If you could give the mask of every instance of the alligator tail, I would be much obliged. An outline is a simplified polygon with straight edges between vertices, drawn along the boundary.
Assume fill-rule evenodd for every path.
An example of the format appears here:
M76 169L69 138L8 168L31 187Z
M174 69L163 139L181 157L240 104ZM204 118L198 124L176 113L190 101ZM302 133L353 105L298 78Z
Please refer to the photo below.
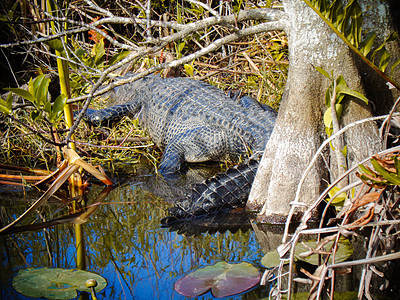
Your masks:
M168 211L169 216L162 220L162 224L167 225L175 221L189 218L195 216L205 215L226 209L244 207L247 201L254 178L260 161L255 159L250 160L227 170L227 171L209 179L202 183L196 185L192 190L191 197L177 200L174 207L170 208Z

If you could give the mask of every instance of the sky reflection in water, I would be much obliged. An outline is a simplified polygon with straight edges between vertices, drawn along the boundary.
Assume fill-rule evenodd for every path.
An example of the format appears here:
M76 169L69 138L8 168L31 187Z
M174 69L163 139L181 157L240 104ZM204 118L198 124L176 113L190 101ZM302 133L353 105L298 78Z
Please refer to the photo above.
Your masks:
M209 234L204 232L198 236L190 236L180 235L160 226L160 222L168 205L164 200L141 188L141 184L136 183L114 189L96 211L83 226L87 255L87 270L95 272L106 278L108 282L107 288L98 294L99 299L186 299L173 290L174 283L180 278L192 271L205 266L214 264L219 261L236 262L246 261L252 263L262 271L260 263L263 254L252 230ZM1 299L29 299L12 290L11 279L19 270L29 266L34 268L45 267L76 268L76 252L73 224L64 224L44 230L20 233L0 238L1 272L0 278L1 290ZM25 207L22 194L0 193L1 204L8 211L15 206L20 214ZM229 298L236 299L259 299L268 295L267 289L258 287L248 293ZM56 202L52 202L41 209L42 217L53 211L60 205ZM213 297L210 292L197 299L209 299ZM94 187L87 198L96 197L96 191ZM66 209L61 214L66 214ZM15 215L8 220L14 219Z

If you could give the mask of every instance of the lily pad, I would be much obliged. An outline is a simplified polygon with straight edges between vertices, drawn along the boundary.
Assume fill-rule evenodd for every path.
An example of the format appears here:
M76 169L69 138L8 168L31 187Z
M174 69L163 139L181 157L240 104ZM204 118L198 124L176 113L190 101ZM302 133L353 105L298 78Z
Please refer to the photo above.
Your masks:
M237 264L231 264L224 262L219 262L214 265L199 269L178 280L174 286L175 291L187 297L195 297L205 293L211 289L213 296L219 298L234 295L245 291L253 287L259 283L260 279L260 272L252 265L250 263L244 262Z
M334 292L334 296L333 299L350 300L354 300L358 299L357 292L349 291L351 292ZM310 295L310 293L308 292L302 292L298 293L293 293L291 299L292 300L308 300ZM285 300L287 299L287 295L283 295L281 299Z
M26 269L20 270L13 280L12 284L15 290L24 295L30 297L43 297L49 299L72 299L77 297L77 290L90 293L90 289L85 287L85 284L88 279L94 279L97 281L96 292L103 290L107 285L106 280L101 276L97 274L81 270L77 270L54 268L41 268L37 269L30 268Z
M273 268L279 265L280 263L280 258L279 254L276 249L273 250L265 254L261 260L261 263L267 268Z
M307 262L314 265L318 265L318 254L313 254L305 258L298 256L302 253L309 251L309 248L315 249L317 242L315 241L309 241L304 243L305 245L300 243L296 245L295 252L295 257L299 259ZM353 247L349 240L345 238L340 238L338 243L338 247L335 256L335 263L343 262L349 258L353 253ZM329 251L332 246L334 241L329 241L323 248ZM328 263L332 264L332 254L329 258Z
M309 241L297 244L295 250L295 255L296 259L302 260L314 265L318 265L318 254L313 254L307 257L300 257L300 254L308 251L310 247L315 250L317 243L316 241ZM335 263L342 262L346 260L352 255L353 251L353 247L349 240L344 238L339 238L338 248L335 257ZM261 261L262 264L267 268L273 268L279 266L280 260L278 252L275 249L265 254ZM333 244L333 241L329 241L323 248L327 250L330 250ZM329 263L332 263L332 255L329 260Z

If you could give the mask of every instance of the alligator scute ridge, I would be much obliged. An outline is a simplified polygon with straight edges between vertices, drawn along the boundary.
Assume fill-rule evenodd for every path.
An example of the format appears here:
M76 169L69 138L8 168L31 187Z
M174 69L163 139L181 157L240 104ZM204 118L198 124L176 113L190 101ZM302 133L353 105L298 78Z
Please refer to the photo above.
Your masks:
M169 209L169 217L163 219L162 223L167 224L173 221L210 213L227 208L243 207L246 202L261 156L275 123L276 113L271 107L261 104L254 99L246 96L238 99L233 99L217 88L200 81L186 78L162 78L157 75L149 75L132 83L123 85L115 89L111 97L115 100L113 106L100 110L88 110L85 116L86 120L97 125L116 122L125 115L138 116L140 125L144 128L157 146L164 151L159 168L162 174L178 172L185 161L194 162L212 160L236 159L250 150L255 153L252 157L228 170L197 185L192 190L191 197L177 200L174 207Z
M179 220L211 213L225 209L230 209L243 207L246 204L248 195L258 167L258 160L251 159L246 162L235 166L226 171L206 180L202 183L196 184L192 189L192 194L190 198L179 199L175 202L175 206L168 210L170 216L163 219L161 223L166 224Z

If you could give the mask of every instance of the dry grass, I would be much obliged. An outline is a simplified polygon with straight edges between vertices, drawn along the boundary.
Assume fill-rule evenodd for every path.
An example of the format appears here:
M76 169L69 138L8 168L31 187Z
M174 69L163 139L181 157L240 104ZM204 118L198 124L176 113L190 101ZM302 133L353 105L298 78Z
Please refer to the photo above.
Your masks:
M249 37L227 44L215 51L191 62L192 73L182 66L176 70L175 76L187 76L206 81L226 91L239 92L250 95L260 101L278 109L283 92L288 68L286 36L280 32L270 32ZM128 137L144 136L143 132L135 126L135 121L125 119L116 127L109 131L88 127L84 124L80 124L76 136L78 150L96 163L104 165L109 169L113 169L112 163L137 163L143 156L156 163L160 156L149 141L120 144L112 140ZM14 118L19 119L22 123L17 123L3 115L0 116L1 126L7 129L1 131L0 142L2 146L1 159L4 163L51 168L56 163L59 150L54 146L42 140L28 128L32 128L48 139L52 139L50 127L33 121L29 118L30 108L25 107L13 111ZM176 59L207 45L229 33L227 28L216 25L169 45L161 52L140 58L129 69L135 73L162 62L167 53ZM186 6L181 9L180 17L176 15L175 7L170 11L159 15L154 11L153 19L183 22L188 23L203 19L211 15L205 10L199 10L191 6ZM54 60L44 52L41 44L32 46L37 50L38 56L33 58L33 63L43 71L54 70ZM81 68L74 67L71 73L74 83L83 83L96 80L98 74L88 72ZM95 41L86 38L82 35L75 35L72 45L90 54L93 50ZM76 2L75 6L81 9L75 11L73 17L81 17L92 23L96 15L82 3ZM104 63L98 66L102 72L106 68L112 55L119 51L105 40L105 50ZM133 27L125 32L130 41L140 46L142 37ZM222 16L233 13L231 5L224 2L223 6L218 9ZM153 34L161 38L173 33L168 30L154 30ZM99 98L92 101L91 106L95 108L104 107L104 99ZM113 34L111 27L105 26L100 28L109 34ZM58 132L58 141L65 139L65 132ZM253 21L247 21L239 26L255 24ZM127 12L120 10L112 13L123 15ZM72 93L77 96L79 89L75 89ZM56 128L65 128L62 122ZM179 43L185 46L179 50ZM25 30L33 30L34 26ZM88 88L80 89L88 92Z

